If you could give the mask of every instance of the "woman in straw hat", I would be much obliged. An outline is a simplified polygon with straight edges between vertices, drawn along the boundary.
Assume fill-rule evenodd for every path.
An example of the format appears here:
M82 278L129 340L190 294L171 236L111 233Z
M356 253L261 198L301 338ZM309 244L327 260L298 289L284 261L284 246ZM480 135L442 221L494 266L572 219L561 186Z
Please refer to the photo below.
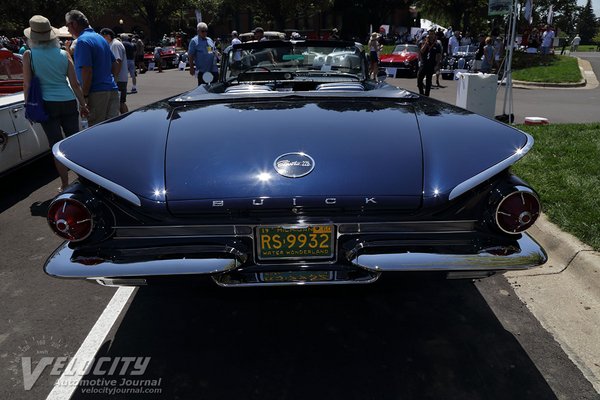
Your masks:
M65 50L61 50L57 36L58 30L52 26L47 18L39 15L34 15L29 22L30 27L24 30L24 34L27 38L30 49L23 54L24 76L24 93L26 98L33 74L37 76L40 82L45 109L50 118L41 124L51 146L63 139L61 127L67 137L79 131L79 114L86 116L89 112L83 93L77 79L72 60ZM68 185L68 169L55 160L55 164L61 179L60 192ZM79 102L79 113L76 98Z

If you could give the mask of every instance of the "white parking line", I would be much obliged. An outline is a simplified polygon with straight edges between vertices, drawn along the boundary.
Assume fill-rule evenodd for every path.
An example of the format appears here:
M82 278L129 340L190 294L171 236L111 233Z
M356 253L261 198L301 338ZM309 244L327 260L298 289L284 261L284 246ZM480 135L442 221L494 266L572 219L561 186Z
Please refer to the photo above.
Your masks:
M73 394L84 375L83 373L76 373L73 375L65 375L65 371L73 371L75 362L79 365L86 364L92 362L114 324L129 300L135 289L134 287L121 287L116 292L93 327L92 328L75 355L72 357L60 378L56 381L53 389L48 396L46 400L68 400Z

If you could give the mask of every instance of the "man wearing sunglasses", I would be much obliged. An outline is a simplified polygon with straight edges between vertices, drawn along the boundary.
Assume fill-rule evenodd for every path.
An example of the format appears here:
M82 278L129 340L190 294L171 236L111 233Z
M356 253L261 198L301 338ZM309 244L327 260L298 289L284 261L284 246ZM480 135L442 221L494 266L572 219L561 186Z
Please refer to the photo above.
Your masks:
M205 83L208 83L203 80L203 75L206 71L212 73L214 77L212 81L214 82L218 80L217 56L217 52L215 48L215 44L213 40L207 36L208 30L207 23L201 22L197 25L197 35L190 42L188 52L190 67L190 73L192 76L197 73L198 85Z

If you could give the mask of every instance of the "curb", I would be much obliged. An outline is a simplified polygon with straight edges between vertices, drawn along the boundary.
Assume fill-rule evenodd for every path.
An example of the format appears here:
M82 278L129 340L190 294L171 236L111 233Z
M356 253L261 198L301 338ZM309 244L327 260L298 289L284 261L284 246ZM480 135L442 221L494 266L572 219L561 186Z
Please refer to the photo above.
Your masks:
M563 273L571 273L577 275L578 279L586 282L596 287L595 293L600 294L600 253L593 250L591 246L583 243L576 237L563 231L556 225L549 221L546 215L542 214L541 216L529 232L534 239L539 242L549 255L548 261L542 266L531 270L523 271L517 271L506 273L510 276L532 276L551 275Z
M524 81L513 80L513 84L519 87L536 88L548 88L546 87L555 88L572 88L585 87L587 84L587 79L583 79L578 82L572 83L536 83L532 82Z

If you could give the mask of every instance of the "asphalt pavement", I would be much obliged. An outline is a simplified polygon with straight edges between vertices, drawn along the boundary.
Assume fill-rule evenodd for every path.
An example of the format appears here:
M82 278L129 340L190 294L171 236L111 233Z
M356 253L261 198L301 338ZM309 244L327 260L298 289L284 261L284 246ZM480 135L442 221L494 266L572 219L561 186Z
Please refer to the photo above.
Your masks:
M127 399L164 398L351 398L556 399L600 399L587 374L574 361L575 354L565 352L564 341L535 315L505 276L497 276L479 282L396 280L363 287L252 289L227 289L211 287L169 288L140 288L131 296L108 329L96 357L151 357L149 367L139 379L158 381L159 393L114 396ZM0 331L0 399L43 399L50 393L58 376L46 369L30 390L24 390L23 357L73 356L89 338L116 289L45 277L42 271L43 261L60 242L45 225L45 208L59 184L49 157L0 180L0 240L3 246L0 255L0 300L3 306ZM138 93L128 96L130 110L195 87L195 80L186 71L168 70L163 73L151 72L138 76ZM544 103L558 115L569 114L557 109L565 104L582 104L600 94L599 90L569 89L567 95L558 90L523 89L534 103ZM453 103L456 87L450 80L446 88L433 90L432 96ZM83 385L94 379L88 376L74 393L73 399L106 398L106 394L84 394ZM520 92L515 89L515 109L527 110ZM400 82L409 90L416 89L414 80L389 80ZM597 69L600 59L592 60L592 66ZM561 105L563 96L572 99ZM553 286L557 292L569 289ZM598 118L596 101L593 115Z

